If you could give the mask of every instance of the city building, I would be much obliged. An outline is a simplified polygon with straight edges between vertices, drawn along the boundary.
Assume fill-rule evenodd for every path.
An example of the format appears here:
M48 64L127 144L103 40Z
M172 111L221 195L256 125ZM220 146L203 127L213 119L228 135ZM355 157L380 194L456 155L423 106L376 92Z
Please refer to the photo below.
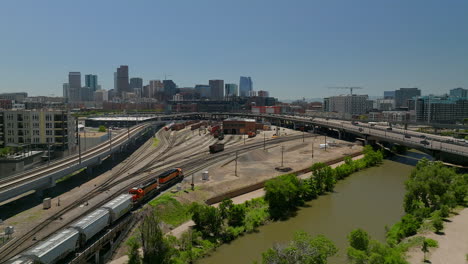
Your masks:
M280 114L281 112L281 107L279 106L252 106L251 111L252 113L257 114Z
M64 97L66 102L68 101L69 97L69 85L68 83L64 83L63 86L63 97Z
M180 94L178 93L174 95L172 100L175 101L183 101L183 96Z
M164 88L164 92L165 98L163 99L169 100L174 95L175 95L177 87L173 80L164 80L163 82Z
M129 81L129 69L127 65L121 65L117 70L115 77L116 87L116 91L119 97L122 97L124 92L132 92L130 88Z
M133 90L136 88L138 88L142 89L143 87L143 79L138 77L135 77L130 79L130 89Z
M3 128L4 140L3 147L9 146L13 147L24 146L28 146L34 148L41 148L46 149L50 146L55 152L62 152L66 150L74 150L76 142L75 138L76 124L74 117L68 111L45 109L37 110L6 110L0 111L3 121Z
M98 90L94 92L94 101L97 102L102 102L110 100L108 98L108 91L104 90Z
M86 75L85 76L85 87L87 87L91 89L91 92L98 90L98 76L96 75L88 74Z
M0 99L11 100L15 101L16 102L23 102L28 96L29 95L25 92L18 92L16 93L1 93L0 95Z
M211 88L211 99L214 100L222 100L224 96L224 80L209 80L209 85Z
M81 82L81 73L79 72L69 72L68 79L69 79L68 84L68 102L77 102L81 101L81 87L82 89Z
M394 109L395 109L395 100L393 99L376 99L375 102L375 106L374 108L381 111L390 111Z
M395 99L395 91L384 91L384 99Z
M225 84L225 96L228 97L238 96L238 85L236 84Z
M211 86L209 85L203 85L197 84L199 85L195 85L195 91L199 94L201 99L207 99L211 98Z
M251 91L253 91L253 83L251 77L246 77L242 76L240 77L239 90L239 95L242 97L248 97Z
M395 91L395 98L394 96L395 102L395 108L404 108L408 107L408 100L412 99L413 97L420 96L422 91L418 88L399 88L401 89Z
M462 97L436 96L421 96L409 100L409 109L412 121L430 123L455 123L468 117L468 98Z
M237 118L230 118L223 120L223 130L224 134L246 134L250 132L256 132L256 123L255 119Z
M347 95L333 96L328 98L324 98L324 111L328 112L332 112L345 113L353 115L358 115L365 114L371 107L370 102L367 95L358 95L355 94L351 95Z
M451 89L450 92L450 96L454 97L458 97L467 98L468 96L468 89L464 89L459 87L460 88Z
M89 101L93 101L94 97L93 96L93 92L92 88L88 87L83 87L80 89L80 93L81 99L80 101L84 102Z
M257 92L258 96L261 97L269 97L269 93L270 92L261 90Z

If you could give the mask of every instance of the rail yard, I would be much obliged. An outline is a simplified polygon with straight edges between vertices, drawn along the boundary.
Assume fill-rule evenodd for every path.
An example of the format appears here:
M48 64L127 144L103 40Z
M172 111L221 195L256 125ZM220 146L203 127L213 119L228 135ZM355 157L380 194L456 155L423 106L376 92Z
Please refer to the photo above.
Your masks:
M134 153L118 165L107 172L57 197L52 197L52 208L45 210L38 206L5 220L5 224L15 226L16 232L14 238L0 249L0 261L5 261L21 254L37 242L46 239L52 239L58 233L63 232L79 219L87 215L91 215L100 210L104 216L103 205L120 199L132 189L144 185L162 173L179 168L183 172L179 176L185 175L187 179L183 182L189 182L195 174L195 184L202 184L203 180L199 176L200 171L209 169L213 179L207 185L208 189L217 188L221 193L225 189L232 188L239 184L234 177L229 178L229 174L233 174L230 166L234 158L238 155L253 153L263 148L279 154L279 146L286 142L297 142L289 147L300 150L303 141L316 136L312 134L289 130L280 137L276 137L273 131L265 131L259 136L250 138L240 135L225 135L221 141L219 137L214 137L205 129L200 129L197 122L193 121L186 126L173 124L158 131L155 136L160 141L155 147L153 139L148 140ZM224 143L224 149L218 153L209 154L208 147L216 143ZM249 169L255 162L254 158L251 163L247 162L249 158L241 156L238 161L245 160L243 171L247 173ZM322 150L318 146L321 141L315 138L317 156ZM175 185L178 180L166 185L166 189ZM245 180L243 184L251 184L254 177L249 180ZM229 186L224 185L223 189L218 183L229 182ZM337 151L336 155L343 155ZM140 199L133 197L134 201ZM88 239L80 244L85 244Z

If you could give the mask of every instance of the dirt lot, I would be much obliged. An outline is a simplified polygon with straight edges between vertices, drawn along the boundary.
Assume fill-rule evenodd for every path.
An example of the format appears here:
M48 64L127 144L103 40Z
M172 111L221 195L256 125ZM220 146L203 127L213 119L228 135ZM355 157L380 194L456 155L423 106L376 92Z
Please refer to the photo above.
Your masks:
M444 223L445 226L443 230L443 234L439 235L432 232L423 234L421 235L438 241L439 248L431 249L427 258L431 261L428 263L439 264L464 264L468 263L467 257L468 253L468 208L464 208L459 214L452 217L449 221ZM423 263L423 253L419 247L411 249L408 253L408 262L415 264Z

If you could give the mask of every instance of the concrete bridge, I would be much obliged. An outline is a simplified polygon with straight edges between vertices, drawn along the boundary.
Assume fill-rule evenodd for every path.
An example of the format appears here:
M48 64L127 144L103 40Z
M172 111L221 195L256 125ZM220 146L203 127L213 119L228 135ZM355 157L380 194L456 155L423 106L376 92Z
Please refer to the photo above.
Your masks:
M341 139L350 138L358 138L363 140L366 144L381 143L387 143L400 145L420 150L433 156L437 159L460 165L468 165L468 144L464 141L448 137L400 129L393 127L383 126L353 121L349 121L321 118L312 118L304 116L296 116L263 114L241 113L212 113L205 117L216 119L222 119L233 116L252 118L259 120L267 121L279 126L289 127L295 129L303 128L317 133L324 133L334 135Z

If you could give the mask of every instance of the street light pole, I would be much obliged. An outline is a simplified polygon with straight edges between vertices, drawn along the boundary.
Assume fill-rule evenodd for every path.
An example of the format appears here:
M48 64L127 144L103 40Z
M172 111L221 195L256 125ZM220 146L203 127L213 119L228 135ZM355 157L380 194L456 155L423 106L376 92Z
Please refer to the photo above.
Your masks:
M50 163L50 143L48 143L48 166Z
M284 150L284 146L281 146L281 167L283 167L283 160L284 162L283 158L284 154L283 156Z
M314 138L312 138L311 150L311 152L312 150L311 155L312 160L314 157Z
M265 131L263 132L264 136L264 151L266 148L266 136Z
M81 165L81 138L80 140L81 136L79 134L78 137L78 141L79 155L79 162Z
M237 163L238 155L238 151L236 151L235 166L235 176L239 176L237 174L237 169L238 161Z
M327 148L327 137L325 133L325 152Z

